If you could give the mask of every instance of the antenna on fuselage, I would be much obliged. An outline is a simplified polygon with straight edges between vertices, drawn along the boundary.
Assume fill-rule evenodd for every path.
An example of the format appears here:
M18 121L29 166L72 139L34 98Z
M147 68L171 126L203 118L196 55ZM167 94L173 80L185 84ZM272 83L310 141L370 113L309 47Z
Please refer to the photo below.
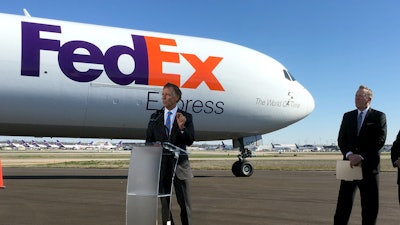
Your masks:
M27 10L27 9L24 8L23 11L25 16L30 17L31 17L31 16Z

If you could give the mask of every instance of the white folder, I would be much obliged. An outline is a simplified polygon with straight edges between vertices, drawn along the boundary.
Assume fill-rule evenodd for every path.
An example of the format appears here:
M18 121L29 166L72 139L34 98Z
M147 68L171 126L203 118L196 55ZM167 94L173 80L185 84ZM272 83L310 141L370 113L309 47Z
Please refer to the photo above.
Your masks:
M344 180L348 181L355 180L362 180L363 178L361 165L359 166L353 166L353 169L350 165L350 161L346 160L339 160L337 161L336 170L336 178L340 180Z

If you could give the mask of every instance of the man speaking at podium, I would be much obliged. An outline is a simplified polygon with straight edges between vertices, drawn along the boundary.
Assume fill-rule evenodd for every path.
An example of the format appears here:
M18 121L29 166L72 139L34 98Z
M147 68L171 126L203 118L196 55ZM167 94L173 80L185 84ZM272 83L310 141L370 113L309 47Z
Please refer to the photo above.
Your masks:
M163 109L159 110L152 114L148 125L146 143L148 144L158 142L168 142L182 149L186 150L186 146L190 146L194 141L194 128L192 120L192 115L179 109L177 105L181 98L182 92L175 84L168 83L163 87L162 96ZM174 180L175 193L181 209L181 221L182 225L191 225L191 212L190 195L189 180L193 177L190 166L187 153L181 152L179 158ZM173 172L174 159L172 154L168 151L164 149L161 165L159 193L171 193L171 183ZM169 220L174 224L170 210L170 203L171 199L169 197L161 198L163 225L166 225Z

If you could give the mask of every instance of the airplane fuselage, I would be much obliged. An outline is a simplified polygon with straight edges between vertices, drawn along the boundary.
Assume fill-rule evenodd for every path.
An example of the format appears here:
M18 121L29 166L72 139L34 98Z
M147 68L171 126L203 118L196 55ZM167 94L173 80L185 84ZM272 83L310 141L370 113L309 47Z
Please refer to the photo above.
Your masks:
M126 139L144 139L150 114L162 108L161 93L163 85L168 81L181 87L183 94L178 106L193 115L196 136L196 140L208 140L229 139L263 134L283 128L309 115L314 108L314 100L307 90L290 76L285 78L286 68L271 57L245 47L222 41L202 38L85 24L12 15L0 14L2 25L0 39L0 100L3 105L0 109L0 135L67 137L93 137Z

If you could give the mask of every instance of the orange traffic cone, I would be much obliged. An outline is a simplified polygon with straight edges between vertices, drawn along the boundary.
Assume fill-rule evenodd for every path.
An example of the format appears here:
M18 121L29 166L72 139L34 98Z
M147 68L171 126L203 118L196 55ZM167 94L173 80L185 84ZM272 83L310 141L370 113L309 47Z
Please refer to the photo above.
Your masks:
M3 182L3 178L2 169L1 158L0 160L0 189L4 189L5 187Z

